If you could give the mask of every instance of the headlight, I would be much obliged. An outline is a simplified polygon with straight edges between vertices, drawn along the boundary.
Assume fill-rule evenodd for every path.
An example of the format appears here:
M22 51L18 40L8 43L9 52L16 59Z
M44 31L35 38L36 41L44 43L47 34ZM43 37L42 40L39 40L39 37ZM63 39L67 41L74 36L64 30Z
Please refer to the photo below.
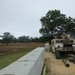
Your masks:
M75 43L74 45L71 46L75 47Z

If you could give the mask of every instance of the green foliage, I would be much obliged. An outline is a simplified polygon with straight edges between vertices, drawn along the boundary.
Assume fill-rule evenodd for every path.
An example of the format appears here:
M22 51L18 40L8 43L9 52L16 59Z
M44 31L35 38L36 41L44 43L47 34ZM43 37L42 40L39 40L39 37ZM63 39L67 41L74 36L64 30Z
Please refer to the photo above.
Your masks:
M72 17L67 18L66 15L63 14L59 11L61 10L49 10L47 14L45 16L40 19L42 26L43 27L39 30L42 35L45 36L49 36L53 34L58 34L58 35L63 33L64 32L71 32L75 31L74 28L75 30L75 19L71 18Z
M2 42L4 45L4 42L7 46L8 44L8 43L12 42L14 38L15 37L8 32L4 32L2 36Z
M12 34L8 32L4 32L2 36L1 35L0 37L2 37L2 40L0 40L1 43L4 44L8 45L8 43L14 43L12 42L17 43L27 43L31 41L30 37L28 36L22 36L18 37L18 39L12 35L10 35Z
M20 43L26 43L30 42L29 36L20 36L18 39Z

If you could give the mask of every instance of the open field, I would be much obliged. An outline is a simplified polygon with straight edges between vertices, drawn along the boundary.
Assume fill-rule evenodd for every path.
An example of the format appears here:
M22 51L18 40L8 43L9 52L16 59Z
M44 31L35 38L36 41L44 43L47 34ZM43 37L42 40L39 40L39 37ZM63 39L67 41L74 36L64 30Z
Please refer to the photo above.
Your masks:
M47 67L46 75L75 75L75 64L73 62L69 62L68 60L68 62L70 65L70 67L66 67L62 61L61 59L56 59L54 54L50 52L46 52L45 54L46 60L45 59L45 64Z
M44 45L44 43L29 43L25 44L27 43L22 44L19 43L15 44L9 44L8 46L0 44L0 69L4 68L5 67L18 59L24 55L31 51L37 47L43 47Z
M43 47L44 45L44 43L26 43L20 44L22 43L15 43L17 44L11 43L13 44L6 45L8 46L0 44L0 56L3 55L12 53L25 51L30 50L32 50L36 48L37 47Z

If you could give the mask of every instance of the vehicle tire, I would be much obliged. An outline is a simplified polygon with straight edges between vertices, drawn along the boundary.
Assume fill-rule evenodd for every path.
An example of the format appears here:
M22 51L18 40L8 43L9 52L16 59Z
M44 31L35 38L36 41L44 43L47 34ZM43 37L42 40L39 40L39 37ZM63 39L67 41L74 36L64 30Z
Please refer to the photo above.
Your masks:
M55 50L55 55L56 59L59 59L60 57L60 51L59 50Z

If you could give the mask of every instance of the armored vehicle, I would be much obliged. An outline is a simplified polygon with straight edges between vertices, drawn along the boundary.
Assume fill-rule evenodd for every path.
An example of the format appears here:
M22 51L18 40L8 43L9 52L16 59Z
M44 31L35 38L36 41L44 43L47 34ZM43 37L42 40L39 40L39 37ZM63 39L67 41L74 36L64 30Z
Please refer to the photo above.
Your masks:
M75 52L75 40L74 39L67 36L63 36L63 38L59 39L53 39L51 42L51 49L54 54L55 52L55 56L57 60L58 59L60 58L60 54L64 52L67 52L65 53L70 52L68 53L73 52Z

